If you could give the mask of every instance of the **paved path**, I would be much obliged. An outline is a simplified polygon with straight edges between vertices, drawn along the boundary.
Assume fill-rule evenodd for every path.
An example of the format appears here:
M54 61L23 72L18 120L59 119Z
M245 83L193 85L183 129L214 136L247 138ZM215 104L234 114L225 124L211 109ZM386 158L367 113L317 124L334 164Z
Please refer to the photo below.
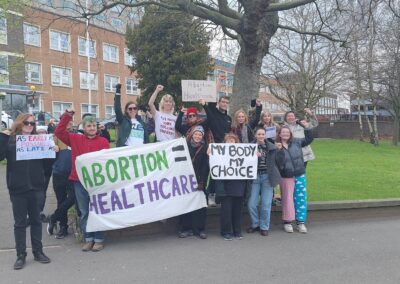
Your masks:
M29 250L26 267L20 271L11 270L15 259L15 251L8 249L13 246L11 218L8 198L4 186L1 184L0 203L0 226L1 230L0 247L0 283L149 283L275 283L400 283L400 222L398 209L383 209L371 217L366 218L359 214L339 213L335 215L322 213L320 217L313 220L309 225L310 233L306 235L284 233L280 226L273 226L269 237L262 237L257 234L245 234L244 240L224 241L218 235L217 229L209 232L209 240L200 240L196 238L180 239L171 234L154 235L145 237L114 238L108 242L105 250L98 253L85 253L80 251L79 246L71 236L64 240L57 240L44 234L45 251L51 258L53 263L45 265L34 262Z

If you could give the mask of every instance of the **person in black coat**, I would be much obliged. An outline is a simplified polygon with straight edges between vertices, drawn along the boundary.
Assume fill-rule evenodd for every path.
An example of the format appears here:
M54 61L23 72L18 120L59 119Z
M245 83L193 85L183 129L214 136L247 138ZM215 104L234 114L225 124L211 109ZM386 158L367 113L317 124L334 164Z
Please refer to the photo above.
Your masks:
M43 190L45 181L44 177L47 166L47 159L17 160L16 153L16 135L29 135L36 134L36 125L34 116L30 114L20 114L15 121L12 127L11 132L7 131L0 133L0 161L7 158L7 171L6 178L12 206L14 221L14 232L16 247L17 259L14 265L14 269L21 269L25 266L26 252L26 230L28 221L30 225L30 229L32 248L32 252L34 256L34 260L43 263L49 263L50 259L43 253L42 236L42 225L40 217L40 204L44 194ZM29 221L27 220L28 215Z
M187 138L187 143L192 161L198 185L198 190L204 191L208 177L209 167L207 151L207 145L204 139L204 128L199 125L192 129ZM205 231L206 219L206 212L207 208L204 207L180 216L180 229L177 235L181 238L196 235L202 239L206 239L207 235Z

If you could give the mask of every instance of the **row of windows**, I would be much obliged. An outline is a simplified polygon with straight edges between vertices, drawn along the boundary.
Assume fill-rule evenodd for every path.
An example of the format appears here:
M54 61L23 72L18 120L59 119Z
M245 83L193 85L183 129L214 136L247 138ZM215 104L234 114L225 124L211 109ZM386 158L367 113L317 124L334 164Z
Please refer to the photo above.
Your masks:
M63 67L55 66L51 66L51 83L53 86L68 87L72 87L72 69ZM35 63L27 62L25 65L25 72L26 82L29 83L42 84L42 73L41 71L42 67L40 63ZM88 83L90 80L90 87L93 91L98 89L98 78L97 73L90 73L89 75L87 71L80 71L80 89L88 89ZM104 90L107 92L115 92L115 85L120 82L120 77L118 76L104 74ZM128 94L137 95L137 81L133 78L126 78L125 82L126 86L126 93Z
M50 49L63 52L71 52L71 37L69 33L62 32L53 30L49 30L50 45ZM38 26L27 23L23 23L24 37L24 44L40 47L41 45L41 36L40 27ZM96 48L96 41L82 37L78 37L78 45L79 55L84 56L89 56L95 59L97 55ZM108 43L102 43L103 53L103 60L115 63L119 63L119 47ZM134 61L133 57L128 53L128 49L124 47L124 61L125 65L132 65ZM0 38L1 36L1 20L0 22Z
M59 118L64 113L66 109L73 107L73 104L69 102L53 102L52 105L52 109L53 109L52 113L54 117ZM83 114L90 113L96 116L97 117L99 117L99 106L96 104L91 104L91 109L89 113L89 105L87 104L81 104L81 113ZM109 118L115 114L114 106L110 105L106 105L105 108L105 118Z

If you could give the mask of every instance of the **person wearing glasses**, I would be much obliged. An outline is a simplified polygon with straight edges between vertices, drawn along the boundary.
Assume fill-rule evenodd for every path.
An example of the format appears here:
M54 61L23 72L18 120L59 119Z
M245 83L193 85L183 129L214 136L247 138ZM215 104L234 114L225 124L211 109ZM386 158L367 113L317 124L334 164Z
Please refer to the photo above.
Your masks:
M208 128L207 126L207 122L205 119L201 119L198 117L198 113L196 107L191 106L193 107L186 108L182 107L176 121L175 128L182 135L186 137L191 131L193 129L197 126L202 126L206 134L204 135L206 136ZM186 115L186 123L184 124L182 120L184 115Z
M116 115L117 120L119 125L118 137L116 147L131 146L139 146L148 143L148 136L147 129L140 115L138 115L138 107L136 103L131 101L127 102L124 109L124 113L122 112L121 105L121 84L116 84L116 91L114 99L114 107Z
M7 158L7 185L9 192L12 206L14 221L14 230L17 258L13 268L17 270L24 267L27 254L26 251L26 229L28 224L30 224L30 230L32 249L34 260L43 263L49 263L50 259L43 253L42 236L42 223L40 217L40 205L44 197L43 189L45 180L44 177L46 168L50 165L47 165L48 159L17 160L16 155L16 135L37 135L34 115L21 113L12 125L11 131L6 130L0 133L0 161Z
M155 101L159 93L164 90L164 86L158 84L156 88L150 99L148 104L150 108L151 115L153 116L155 123L155 128L156 138L157 142L171 140L176 138L175 127L176 121L176 117L174 114L173 116L175 104L173 97L169 94L164 95L161 99L159 105L159 112L155 106Z

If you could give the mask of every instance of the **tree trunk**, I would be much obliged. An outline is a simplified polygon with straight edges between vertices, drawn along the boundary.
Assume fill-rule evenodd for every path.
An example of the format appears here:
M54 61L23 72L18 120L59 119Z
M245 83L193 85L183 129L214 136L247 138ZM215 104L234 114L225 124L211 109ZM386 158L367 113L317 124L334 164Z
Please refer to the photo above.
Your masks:
M361 106L360 97L357 98L358 102L358 117L360 133L360 137L359 139L360 141L364 141L363 128L362 118L361 111Z
M398 115L396 114L395 113L394 120L394 128L393 139L392 141L394 146L399 146L400 127L400 119Z
M379 138L378 131L377 116L376 105L374 105L373 112L373 124L374 140L374 144L375 146L379 146Z

